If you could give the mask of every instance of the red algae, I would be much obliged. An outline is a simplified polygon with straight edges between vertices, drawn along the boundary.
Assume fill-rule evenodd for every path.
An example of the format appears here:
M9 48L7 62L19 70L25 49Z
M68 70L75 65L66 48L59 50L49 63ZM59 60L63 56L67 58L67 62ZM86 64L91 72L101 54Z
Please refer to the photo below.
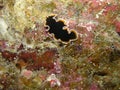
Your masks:
M1 54L2 52L2 57L6 59L7 60L12 61L16 58L18 58L18 63L20 59L21 60L25 63L26 63L26 67L29 69L36 70L37 69L41 69L39 68L43 67L47 69L53 69L54 67L54 63L55 57L57 53L58 52L54 49L50 49L52 50L48 50L43 53L44 54L38 55L40 54L36 51L28 50L22 50L17 53L13 53L9 51L5 50L7 51L2 51Z
M46 51L41 55L37 57L37 61L36 59L32 67L35 68L33 67L40 69L38 68L43 67L47 69L53 69L54 67L54 59L56 52L55 50L50 50Z
M36 61L37 59L37 53L33 51L34 52L28 51L22 51L18 54L18 58L23 60L27 62L31 59L31 60Z
M17 55L16 53L12 53L12 52L5 50L7 51L1 51L2 55L2 57L8 60L10 60L10 61L15 59Z

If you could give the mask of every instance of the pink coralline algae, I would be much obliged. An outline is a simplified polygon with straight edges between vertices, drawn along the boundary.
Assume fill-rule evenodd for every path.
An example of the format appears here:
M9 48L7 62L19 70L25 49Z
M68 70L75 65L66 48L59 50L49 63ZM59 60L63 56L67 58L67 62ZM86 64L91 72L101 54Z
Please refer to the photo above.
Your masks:
M105 15L109 13L109 12L113 12L117 10L118 10L119 6L117 5L109 5L104 8L104 12L103 12Z
M90 88L90 90L100 90L96 84L94 83L93 82Z
M28 79L30 79L32 76L33 72L29 70L23 70L21 73L21 75Z
M95 31L96 25L91 23L85 23L87 24L82 23L78 25L79 26L77 27L82 29L77 32L79 33L82 40L82 45L87 48L88 47L92 49L93 48L93 44L92 46L94 36L93 31Z
M7 48L7 41L3 40L0 40L0 50L2 50L6 48Z
M52 75L48 76L47 81L50 82L50 86L53 87L55 87L57 84L57 86L61 86L61 84L59 80L60 79L57 79L55 74L50 74Z
M116 32L120 35L120 21L115 21Z

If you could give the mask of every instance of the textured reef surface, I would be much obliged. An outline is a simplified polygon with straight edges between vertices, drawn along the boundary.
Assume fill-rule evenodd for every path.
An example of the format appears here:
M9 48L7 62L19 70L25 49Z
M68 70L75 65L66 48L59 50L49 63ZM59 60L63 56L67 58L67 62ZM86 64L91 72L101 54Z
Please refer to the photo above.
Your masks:
M120 90L120 0L0 0L0 90Z

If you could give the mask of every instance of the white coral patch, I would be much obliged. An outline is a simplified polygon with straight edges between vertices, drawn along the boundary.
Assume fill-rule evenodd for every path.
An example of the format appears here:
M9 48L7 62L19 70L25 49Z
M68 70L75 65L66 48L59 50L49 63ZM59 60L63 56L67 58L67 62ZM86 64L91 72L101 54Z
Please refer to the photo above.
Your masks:
M9 40L13 40L13 37L12 37L7 29L8 29L8 25L7 24L3 18L0 18L0 35L2 39Z

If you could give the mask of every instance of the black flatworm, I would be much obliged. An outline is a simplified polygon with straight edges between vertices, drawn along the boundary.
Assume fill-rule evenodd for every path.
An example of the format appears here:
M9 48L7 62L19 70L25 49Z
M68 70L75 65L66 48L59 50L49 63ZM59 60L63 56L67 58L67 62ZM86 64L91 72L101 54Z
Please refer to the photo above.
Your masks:
M58 20L58 22L55 18L55 15L51 15L53 16L48 16L46 19L46 26L48 26L48 31L50 34L54 34L55 39L60 40L66 43L70 41L71 40L75 40L77 37L77 35L75 31L69 31L68 28L65 28L66 26L63 20Z

